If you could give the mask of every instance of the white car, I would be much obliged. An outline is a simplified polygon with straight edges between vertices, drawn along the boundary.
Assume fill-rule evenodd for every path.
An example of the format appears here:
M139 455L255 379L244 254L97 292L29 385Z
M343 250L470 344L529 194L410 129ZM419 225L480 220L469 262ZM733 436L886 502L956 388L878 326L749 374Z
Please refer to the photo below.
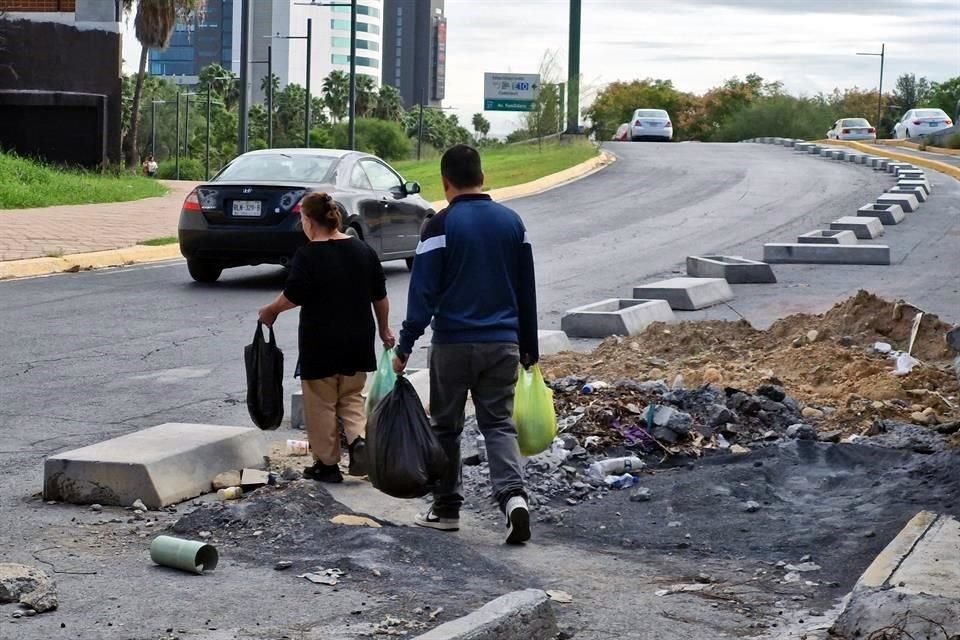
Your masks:
M833 126L827 133L827 138L834 140L876 140L876 130L865 118L844 118L836 121Z
M950 127L954 124L951 119L942 109L934 108L919 108L907 111L895 126L892 134L894 138L907 139L921 137Z
M644 139L653 139L671 141L673 130L670 117L666 111L659 109L636 109L629 124L630 130L630 139L635 142Z

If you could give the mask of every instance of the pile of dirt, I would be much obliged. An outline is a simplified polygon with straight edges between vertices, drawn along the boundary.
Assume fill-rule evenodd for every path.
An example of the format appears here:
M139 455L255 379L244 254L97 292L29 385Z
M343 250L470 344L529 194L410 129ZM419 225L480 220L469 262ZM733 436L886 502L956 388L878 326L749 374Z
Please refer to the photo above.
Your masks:
M922 314L911 354L921 362L908 375L894 375L895 359L874 349L875 342L888 343L894 351L907 351L918 310L907 303L887 301L863 290L821 315L796 314L777 321L766 331L757 330L745 322L706 321L651 325L640 335L630 338L610 337L590 354L565 353L543 359L544 374L551 380L573 377L612 383L622 380L664 380L671 384L679 374L688 389L702 384L752 390L766 383L781 386L803 407L810 407L804 417L820 430L841 430L844 434L865 433L877 419L894 419L932 427L960 420L960 385L950 362L954 356L943 337L951 327L932 314Z

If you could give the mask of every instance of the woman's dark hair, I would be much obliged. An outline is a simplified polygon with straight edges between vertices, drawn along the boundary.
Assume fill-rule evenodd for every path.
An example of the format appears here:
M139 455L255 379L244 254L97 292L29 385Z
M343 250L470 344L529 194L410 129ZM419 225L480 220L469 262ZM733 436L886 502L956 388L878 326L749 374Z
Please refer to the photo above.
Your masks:
M300 206L303 213L315 223L325 228L330 231L334 231L340 228L342 224L342 216L338 207L329 194L322 192L312 192L303 197L300 202Z
M482 186L483 182L483 176L480 156L477 150L468 145L458 144L447 150L442 156L440 166L442 176L456 188L463 189Z

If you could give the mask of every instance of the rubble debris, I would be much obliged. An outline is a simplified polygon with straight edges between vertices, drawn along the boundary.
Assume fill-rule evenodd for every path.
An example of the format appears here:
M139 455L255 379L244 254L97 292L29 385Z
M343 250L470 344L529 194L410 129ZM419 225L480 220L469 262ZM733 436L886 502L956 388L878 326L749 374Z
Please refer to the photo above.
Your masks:
M270 484L270 475L268 471L256 469L244 468L241 473L241 479L239 484L244 491L248 491Z
M550 600L562 604L568 604L573 602L573 596L567 592L560 590L547 590L546 593Z
M235 487L241 484L241 472L235 470L221 473L214 477L212 484L213 490L227 489L225 488Z
M744 505L744 511L748 513L754 513L760 510L761 506L759 502L753 501L747 501Z
M274 566L274 570L279 571L283 571L288 569L292 567L293 565L292 561L282 560L277 562Z
M139 510L145 512L149 511L148 507L143 503L142 499L137 498L130 507L134 510Z
M364 526L372 528L381 528L382 525L369 517L346 514L339 514L330 519L330 523L352 526Z
M0 563L0 604L19 603L38 613L43 613L57 608L59 604L55 582L43 571L37 568L25 565L10 563Z
M816 440L818 436L816 429L809 425L804 423L798 423L788 427L786 433L787 437L798 440Z

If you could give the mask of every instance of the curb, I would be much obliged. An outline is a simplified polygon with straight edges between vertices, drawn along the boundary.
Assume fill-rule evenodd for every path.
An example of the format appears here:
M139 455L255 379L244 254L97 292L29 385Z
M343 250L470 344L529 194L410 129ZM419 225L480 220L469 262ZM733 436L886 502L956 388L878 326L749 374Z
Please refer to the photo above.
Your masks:
M545 592L537 589L527 589L509 593L494 600L466 616L446 623L418 637L414 640L550 640L556 637L559 632L549 598Z
M0 261L0 280L43 276L58 273L71 273L93 269L124 266L180 258L179 245L175 243L158 247L152 247L139 245L118 249L68 255L61 257L49 257L7 261ZM490 190L489 195L499 201L505 201L539 194L596 173L615 161L616 157L608 151L601 151L597 156L572 167L527 183ZM437 210L446 206L446 200L430 203Z
M945 163L923 157L889 151L879 146L873 146L851 141L840 141L832 140L822 144L846 146L871 155L880 156L889 158L938 171L954 178L960 181L960 167L956 167Z
M913 142L902 140L896 140L882 139L875 143L882 146L899 147L936 155L944 155L954 157L960 156L960 149L954 149L939 147L934 147L935 151L931 151L929 146L925 149L921 149L919 144Z

